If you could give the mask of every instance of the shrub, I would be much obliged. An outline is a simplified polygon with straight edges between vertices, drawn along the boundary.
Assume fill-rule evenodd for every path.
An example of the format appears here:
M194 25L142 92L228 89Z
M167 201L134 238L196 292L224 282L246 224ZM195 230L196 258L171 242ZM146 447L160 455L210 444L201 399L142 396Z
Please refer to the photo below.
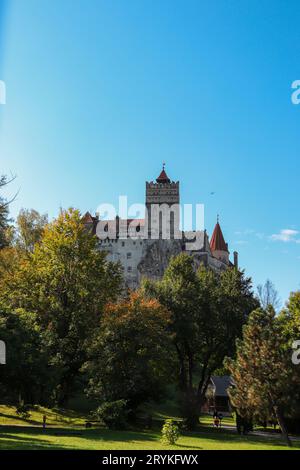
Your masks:
M122 429L126 428L128 416L128 410L126 406L127 404L126 400L116 400L118 401L106 402L102 404L102 405L98 407L94 414L100 420L110 429Z
M171 419L166 419L162 429L162 441L171 445L174 445L178 439L180 434L178 425L175 421Z
M16 407L16 414L22 418L24 419L28 419L31 416L30 411L31 408L30 405L20 404Z

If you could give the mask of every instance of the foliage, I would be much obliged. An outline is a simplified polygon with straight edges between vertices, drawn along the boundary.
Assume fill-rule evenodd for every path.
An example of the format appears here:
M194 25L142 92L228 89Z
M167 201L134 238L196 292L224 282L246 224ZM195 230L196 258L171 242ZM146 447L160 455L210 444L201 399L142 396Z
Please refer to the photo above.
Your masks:
M9 242L9 221L10 223L9 216L9 201L7 201L0 193L0 249L4 248L4 247L8 246ZM6 176L0 176L0 190L9 184L10 182Z
M234 355L236 338L241 335L242 326L246 321L249 314L257 304L252 292L250 279L244 277L243 273L233 268L218 274L203 268L195 271L192 257L184 253L176 257L172 258L162 280L157 282L145 281L143 287L146 294L151 298L155 298L172 313L170 328L174 335L173 342L177 356L177 366L179 385L182 397L182 410L189 428L193 428L198 422L200 410L211 376L217 368L221 368L225 355Z
M25 405L23 402L17 406L16 410L16 414L22 418L23 419L28 419L30 416L30 407L29 405Z
M3 303L14 309L20 308L25 311L33 313L40 328L44 346L48 353L52 374L56 375L57 385L54 398L61 404L68 399L78 376L80 369L86 360L86 352L91 335L99 325L99 321L105 304L110 300L115 300L121 290L121 270L119 266L108 262L105 254L97 249L97 239L86 231L78 211L71 209L67 211L62 211L57 219L45 227L40 243L36 245L33 253L28 252L26 257L22 258L17 268L12 273L8 272L2 281L1 297Z
M2 400L6 399L14 403L20 402L24 400L28 403L32 403L45 400L48 393L47 386L50 382L47 372L47 355L43 352L40 333L33 314L29 314L20 311L16 313L0 310L0 338L6 343L6 365L1 367L0 384Z
M170 352L170 343L169 334L167 330L170 318L169 313L157 301L144 299L141 293L130 293L129 298L114 304L108 305L101 320L98 332L95 336L90 349L90 361L86 367L90 378L88 390L89 395L99 400L113 401L122 399L126 400L129 408L134 411L139 404L151 399L158 399L161 395L165 384L171 373L172 359Z
M47 214L40 215L39 212L33 209L29 210L21 209L16 221L15 240L17 247L26 252L33 252L35 244L41 240L45 227L48 222L48 218Z
M292 292L285 307L279 315L278 320L280 323L282 329L282 333L284 337L284 347L292 357L293 361L292 369L293 377L293 383L295 384L293 394L293 400L290 401L288 421L291 427L299 429L300 425L300 367L299 363L300 355L300 291Z
M128 416L128 411L127 404L126 400L115 400L117 401L103 403L102 405L98 407L94 414L100 420L110 429L125 429L127 424Z
M13 276L15 271L17 269L21 259L21 254L17 248L13 246L9 246L2 248L0 251L0 289L1 287L1 283L6 276Z
M162 442L172 445L175 445L180 435L179 428L175 421L172 419L166 419L162 428Z
M287 340L290 346L292 342L300 339L300 291L292 292L290 296L286 306L282 311L279 316L279 317Z
M249 318L249 322L243 329L243 339L237 342L237 355L236 360L226 359L226 365L230 371L235 386L229 392L232 403L242 417L257 416L262 420L273 416L277 419L287 443L290 443L288 437L284 419L284 411L291 401L294 391L293 369L291 359L291 352L285 348L285 342L280 323L276 317L273 307L269 307L266 311L259 309L254 311Z

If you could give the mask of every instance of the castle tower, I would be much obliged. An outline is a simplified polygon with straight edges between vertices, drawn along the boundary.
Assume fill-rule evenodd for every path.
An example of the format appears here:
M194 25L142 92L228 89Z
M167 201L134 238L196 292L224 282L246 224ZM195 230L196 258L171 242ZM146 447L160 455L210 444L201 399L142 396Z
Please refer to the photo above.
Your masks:
M210 243L210 248L213 256L221 261L226 262L224 263L229 264L229 255L228 246L224 239L224 237L218 220L217 219L217 223L214 229Z
M180 213L179 204L180 200L179 195L179 182L171 181L167 175L165 169L165 164L163 164L162 170L155 182L146 182L146 217L148 232L148 238L157 239L172 239L180 237L179 227L180 221Z

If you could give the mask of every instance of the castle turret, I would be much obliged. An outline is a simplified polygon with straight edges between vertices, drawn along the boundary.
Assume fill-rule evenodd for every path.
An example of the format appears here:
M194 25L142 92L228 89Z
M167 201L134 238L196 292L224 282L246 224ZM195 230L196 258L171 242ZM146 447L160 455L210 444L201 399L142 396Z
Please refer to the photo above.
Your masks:
M163 164L162 170L155 182L146 182L146 204L147 214L146 218L148 226L148 237L154 239L163 238L170 239L179 237L179 182L171 181L167 175L165 169L165 164Z
M224 239L224 238L218 219L210 242L210 248L213 256L221 261L226 262L224 263L229 264L229 255L228 246Z

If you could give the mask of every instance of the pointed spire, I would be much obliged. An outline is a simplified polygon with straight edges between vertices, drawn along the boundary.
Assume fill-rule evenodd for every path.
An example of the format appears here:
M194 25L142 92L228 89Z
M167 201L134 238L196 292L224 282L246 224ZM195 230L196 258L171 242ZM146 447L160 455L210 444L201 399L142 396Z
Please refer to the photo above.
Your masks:
M217 217L217 222L213 232L212 237L210 243L210 247L212 252L215 251L223 251L228 252L228 248L223 235L219 222L219 214Z
M157 179L155 180L159 183L170 183L170 180L167 175L165 171L165 163L163 163L163 167L161 172Z

